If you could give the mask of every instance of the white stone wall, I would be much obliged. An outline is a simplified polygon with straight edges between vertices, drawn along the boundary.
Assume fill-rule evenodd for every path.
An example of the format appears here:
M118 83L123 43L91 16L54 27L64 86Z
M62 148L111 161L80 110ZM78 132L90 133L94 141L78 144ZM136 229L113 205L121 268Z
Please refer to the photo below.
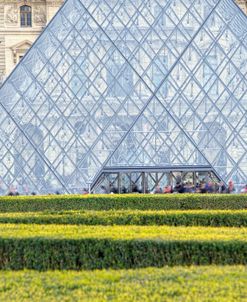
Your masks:
M19 61L20 57L22 57L41 33L43 29L57 11L63 1L64 0L28 0L24 1L16 0L0 0L0 83L12 71L14 67ZM32 8L32 27L28 27L26 28L20 27L20 19L19 8L23 5L30 5Z
M241 8L245 13L246 15L247 13L247 0L236 0L236 1Z

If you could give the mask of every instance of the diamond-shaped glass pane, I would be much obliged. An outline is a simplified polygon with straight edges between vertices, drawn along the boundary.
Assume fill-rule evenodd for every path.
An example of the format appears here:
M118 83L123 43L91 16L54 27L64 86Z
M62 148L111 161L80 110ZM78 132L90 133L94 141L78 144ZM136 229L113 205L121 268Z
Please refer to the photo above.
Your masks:
M247 18L232 0L207 0L203 1L179 0L152 0L148 1L132 0L67 0L47 27L0 89L0 159L0 193L4 194L12 188L22 193L41 192L78 192L89 183L93 183L105 167L163 167L210 166L217 176L226 182L231 178L239 185L247 180L247 132L246 128L247 92Z

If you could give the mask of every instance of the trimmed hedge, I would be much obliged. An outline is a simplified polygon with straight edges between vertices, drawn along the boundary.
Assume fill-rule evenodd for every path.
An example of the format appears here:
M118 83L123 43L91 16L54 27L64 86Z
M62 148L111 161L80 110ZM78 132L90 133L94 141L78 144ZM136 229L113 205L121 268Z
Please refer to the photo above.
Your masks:
M0 197L0 212L5 213L0 215L0 221L9 222L16 218L17 224L9 223L0 224L0 269L10 269L17 270L25 268L38 270L59 269L74 269L135 268L151 266L161 267L165 265L234 264L247 264L247 228L203 227L177 227L177 225L204 224L202 225L246 226L247 210L247 195L153 195L132 195L46 196L24 197ZM71 224L105 224L105 226L70 225ZM165 223L176 225L172 227L160 225ZM240 211L219 211L219 209L228 209ZM132 224L149 225L144 226L126 225ZM64 223L46 225L51 222ZM120 226L111 225L116 223L124 225ZM198 209L198 211L187 211L190 209ZM211 208L215 211L204 211ZM28 224L21 224L24 220ZM171 210L165 212L160 210ZM43 225L33 224L35 222Z
M0 214L0 223L43 224L53 224L100 225L161 225L184 226L217 226L240 227L247 226L247 210L202 210L172 211L174 210L166 211L152 211L124 210L114 211L110 210L108 211L86 211L82 212L74 211L47 213L42 212L14 213Z
M21 239L6 239L0 238L0 269L20 270L25 268L39 270L72 269L70 270L112 268L117 269L122 268L126 269L131 268L152 267L161 267L165 265L184 265L231 264L247 264L247 246L246 242L234 241L225 242L209 241L176 241L142 240L122 240L100 239L83 239L79 240L67 239L59 239L31 238Z
M126 209L153 210L172 210L201 209L233 209L237 210L243 209L247 209L247 195L243 194L182 194L157 195L149 194L133 194L119 195L112 194L108 195L89 195L85 196L79 195L68 195L46 196L32 196L0 197L0 212L28 212L43 211L47 210L51 211L72 210L108 210L117 209L115 210Z

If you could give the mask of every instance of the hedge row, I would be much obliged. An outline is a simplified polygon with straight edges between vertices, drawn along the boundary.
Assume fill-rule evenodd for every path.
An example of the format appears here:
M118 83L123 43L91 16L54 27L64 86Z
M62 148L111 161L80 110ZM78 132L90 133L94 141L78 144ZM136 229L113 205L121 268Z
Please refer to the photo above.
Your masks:
M182 240L185 241L232 241L247 242L247 228L206 227L158 226L103 226L65 225L39 225L35 224L31 225L25 224L0 224L0 230L1 238L12 239L18 239L43 238L49 240L63 239L66 240L74 240L95 239L99 240L103 239L118 240L141 240L176 241Z
M28 213L14 213L0 214L0 223L29 224L54 224L99 225L161 225L184 226L217 226L240 227L247 226L247 210L202 210L172 211L174 210L166 211L137 211L139 210L113 211L85 211L84 212L72 211L57 213L46 213L42 212Z
M240 242L231 241L227 242L207 241L177 241L141 240L122 240L100 239L90 239L72 240L35 238L19 239L6 239L0 238L0 269L10 269L14 270L27 269L43 270L68 269L74 270L85 269L122 268L126 269L131 268L152 267L161 267L167 265L202 265L215 264L220 265L247 264L247 246L246 242Z
M8 197L0 197L0 212L30 212L50 210L58 211L65 210L94 210L129 209L150 210L203 209L247 209L247 194L228 194L221 195L219 194L170 194L168 195L138 194L115 195L89 195L85 196L77 195L40 196Z
M34 302L52 302L56 301L63 302L72 302L76 301L91 302L104 302L108 301L121 302L154 302L161 301L172 302L185 301L216 302L223 301L228 302L247 301L247 289L246 285L247 275L247 269L243 266L197 266L183 267L179 267L150 268L129 270L110 270L78 271L50 271L42 272L26 270L22 271L0 271L0 301L9 302L17 301Z

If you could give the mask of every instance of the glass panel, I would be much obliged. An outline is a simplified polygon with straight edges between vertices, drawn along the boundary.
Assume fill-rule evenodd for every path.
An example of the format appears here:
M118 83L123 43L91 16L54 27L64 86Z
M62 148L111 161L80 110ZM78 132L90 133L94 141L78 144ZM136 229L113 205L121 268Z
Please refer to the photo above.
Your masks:
M171 1L108 0L67 0L54 18L0 89L1 108L0 119L0 181L3 194L14 188L23 193L37 192L42 193L59 192L79 192L90 183L96 181L105 167L125 168L130 166L142 168L149 167L193 168L207 167L226 183L232 178L238 188L247 180L247 148L246 125L247 84L246 80L247 62L246 18L232 0L208 1L175 0ZM23 5L20 9L20 21L22 26L32 26L31 6Z

